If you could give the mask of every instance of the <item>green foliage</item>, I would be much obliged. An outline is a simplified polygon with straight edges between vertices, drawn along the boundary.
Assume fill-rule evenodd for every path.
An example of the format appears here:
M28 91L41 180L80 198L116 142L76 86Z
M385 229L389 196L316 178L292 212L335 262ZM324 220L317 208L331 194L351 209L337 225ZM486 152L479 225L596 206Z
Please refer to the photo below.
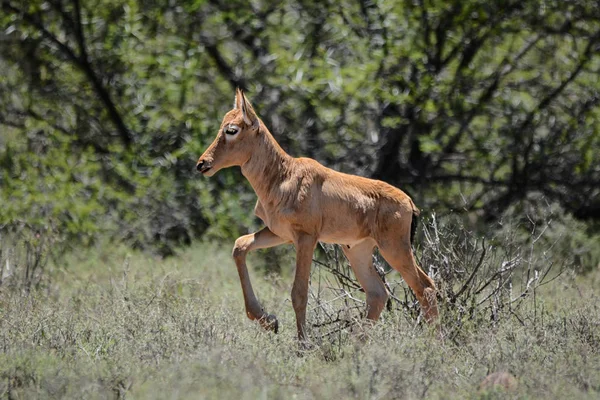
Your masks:
M408 190L421 208L464 210L488 221L498 221L511 206L529 202L531 196L543 196L581 219L598 219L600 178L599 73L600 19L589 1L481 1L281 2L181 1L176 4L105 0L31 1L1 0L0 25L0 159L2 163L0 224L12 224L18 220L41 226L51 223L71 241L90 243L102 231L137 246L171 255L175 247L203 234L230 238L244 231L251 219L252 193L238 172L224 172L209 182L192 174L195 160L210 143L238 85L248 91L260 115L288 153L313 157L335 169L382 179Z
M507 215L502 222L502 227L497 234L501 237L511 230L515 242L538 247L537 255L546 263L585 274L595 270L600 267L600 249L598 245L600 241L600 233L591 225L578 220L564 211L561 206L555 203L549 204L542 198L534 199L524 207L516 207L509 210ZM543 254L538 250L543 249Z
M2 212L2 219L5 224L16 224L23 222L44 228L60 226L62 235L69 241L77 238L79 242L87 243L100 229L94 222L106 213L101 204L104 195L110 198L111 193L102 193L103 182L100 178L98 165L94 162L96 155L91 151L83 151L75 155L70 155L70 140L66 135L58 134L46 139L40 132L29 135L26 144L7 145L6 150L1 154L2 176L3 189L0 193L0 200L4 206Z

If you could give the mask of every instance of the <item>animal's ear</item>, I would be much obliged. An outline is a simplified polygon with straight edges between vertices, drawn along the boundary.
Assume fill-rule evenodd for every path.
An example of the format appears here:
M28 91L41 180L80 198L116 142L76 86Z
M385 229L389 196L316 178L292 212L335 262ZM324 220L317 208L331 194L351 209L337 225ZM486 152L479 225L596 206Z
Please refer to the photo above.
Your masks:
M258 127L259 122L255 112L250 102L246 97L242 90L238 89L238 97L241 97L241 103L239 103L239 108L241 109L244 121L247 125L254 128Z
M242 104L244 100L244 98L243 91L238 87L236 90L233 109L240 109L242 108Z

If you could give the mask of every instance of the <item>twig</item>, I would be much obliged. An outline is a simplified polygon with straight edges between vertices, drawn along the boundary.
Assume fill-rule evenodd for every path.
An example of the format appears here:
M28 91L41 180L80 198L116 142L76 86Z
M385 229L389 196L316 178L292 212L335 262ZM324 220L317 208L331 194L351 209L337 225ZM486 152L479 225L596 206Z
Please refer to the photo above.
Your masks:
M451 300L453 302L462 295L462 294L469 286L471 282L482 265L483 263L484 258L486 254L485 240L483 240L482 245L482 252L479 261L473 270L471 274L467 280L458 292L458 293L455 294Z

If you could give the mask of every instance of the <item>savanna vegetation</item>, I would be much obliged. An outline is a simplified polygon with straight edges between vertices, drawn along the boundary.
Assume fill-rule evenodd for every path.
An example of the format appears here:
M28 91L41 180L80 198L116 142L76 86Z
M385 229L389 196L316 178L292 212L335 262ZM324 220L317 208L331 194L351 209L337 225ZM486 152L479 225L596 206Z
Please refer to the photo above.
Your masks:
M600 3L594 0L462 1L414 0L392 1L266 1L0 0L0 397L267 398L567 398L597 398L600 393L600 270ZM309 314L312 347L297 349L290 296L293 249L276 249L252 255L253 281L262 303L279 316L283 332L269 335L245 318L237 274L229 253L235 237L261 226L251 213L256 197L237 169L223 170L209 181L193 174L196 160L215 135L223 114L231 108L235 87L245 89L259 115L285 150L295 156L308 156L341 171L384 180L408 192L423 212L414 245L418 261L439 286L443 340L422 323L414 298L399 277L376 256L378 268L393 295L380 322L373 327L363 324L364 298L338 249L321 245L314 259ZM519 384L509 391L478 387L486 374L498 371L510 371Z
M68 255L64 261L48 269L42 287L27 294L3 282L0 299L0 397L16 399L35 398L282 398L356 398L449 399L548 398L596 399L600 390L600 302L598 296L600 273L597 269L583 276L565 270L557 279L552 271L542 287L533 282L531 295L517 299L527 284L526 271L531 266L532 278L548 261L536 247L499 249L488 246L470 295L442 302L444 342L413 314L418 309L405 293L407 288L395 272L386 279L397 298L375 326L363 325L359 300L364 299L358 291L346 288L347 294L342 296L336 278L320 264L314 265L308 316L313 347L300 352L296 336L295 317L290 301L292 262L285 263L282 274L261 278L259 272L253 272L255 290L266 308L279 316L280 333L268 333L245 317L237 273L230 259L230 248L217 244L202 244L180 251L177 257L161 259L120 246L105 246ZM459 234L438 226L442 248L428 241L428 248L418 252L421 261L448 258L452 266L472 271L479 263L481 252L462 246L475 240L455 240ZM479 294L473 293L512 259L505 256L515 257L520 272L514 272L512 289L506 281L500 291L488 288ZM516 377L517 387L509 391L496 388L478 389L486 374L504 370ZM464 264L452 259L463 251L474 251ZM266 263L260 255L251 260L254 267L263 267ZM512 236L508 233L496 239L502 240ZM446 273L453 272L436 263ZM434 243L435 231L429 224Z

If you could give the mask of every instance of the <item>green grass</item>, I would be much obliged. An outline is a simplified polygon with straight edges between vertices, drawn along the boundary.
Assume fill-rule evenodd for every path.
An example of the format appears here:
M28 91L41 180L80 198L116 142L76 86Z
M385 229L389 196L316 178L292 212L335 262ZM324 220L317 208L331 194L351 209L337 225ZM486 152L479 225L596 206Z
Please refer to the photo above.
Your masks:
M398 311L384 313L380 322L373 327L358 325L333 341L324 340L299 356L293 311L289 299L292 266L286 261L281 278L267 278L253 269L253 285L266 310L279 316L281 332L277 335L267 333L245 317L236 269L230 257L230 248L200 243L171 259L157 259L119 247L84 251L70 257L61 265L54 267L47 287L26 294L4 286L0 287L0 398L20 399L41 398L234 398L243 399L280 398L469 399L516 398L597 399L600 395L600 306L597 292L600 287L600 271L596 270L583 277L567 273L543 288L519 310L519 319L507 317L494 327L489 324L465 324L457 340L440 341L426 326L419 325ZM478 385L488 373L507 370L518 378L517 390L481 392ZM262 257L254 256L251 265L261 270Z

